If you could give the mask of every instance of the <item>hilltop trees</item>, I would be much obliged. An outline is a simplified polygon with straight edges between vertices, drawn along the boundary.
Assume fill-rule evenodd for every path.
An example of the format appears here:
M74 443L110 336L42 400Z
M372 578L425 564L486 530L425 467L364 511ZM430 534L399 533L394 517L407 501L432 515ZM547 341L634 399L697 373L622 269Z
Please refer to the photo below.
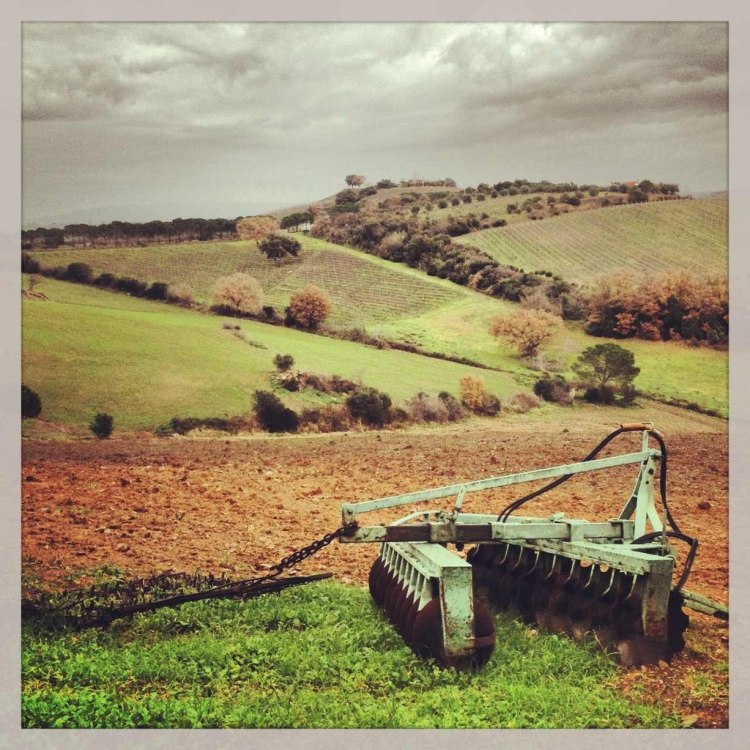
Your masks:
M289 317L299 325L309 330L315 330L329 316L331 309L331 303L326 292L312 284L308 286L291 296L288 312Z
M259 313L263 303L263 292L257 280L242 272L237 272L231 275L219 278L213 288L213 305L221 311L234 312Z
M288 256L297 257L301 248L301 244L294 238L282 235L272 234L258 243L258 249L270 259L279 262Z
M312 210L308 210L303 212L295 212L283 217L280 224L280 229L287 229L288 231L297 230L300 226L312 223L314 218Z
M358 187L362 185L365 180L365 176L361 175L353 174L348 174L345 179L346 184L352 187Z

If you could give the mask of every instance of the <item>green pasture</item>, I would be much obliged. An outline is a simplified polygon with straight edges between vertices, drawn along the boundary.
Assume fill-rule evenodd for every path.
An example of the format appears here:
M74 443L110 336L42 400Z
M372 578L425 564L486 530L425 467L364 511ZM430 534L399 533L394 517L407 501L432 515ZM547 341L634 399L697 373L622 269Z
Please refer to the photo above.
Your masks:
M254 389L270 387L275 353L292 354L299 370L344 376L388 392L397 404L422 391L435 395L444 389L457 395L459 379L469 372L483 377L489 390L502 398L523 389L509 374L482 370L396 350L385 350L255 322L226 319L78 285L44 279L40 287L49 298L23 300L23 382L40 393L44 419L86 425L97 410L113 414L117 428L153 428L175 416L232 416L250 411ZM320 400L314 394L280 392L292 408ZM239 332L222 328L224 323L241 326Z
M357 728L680 727L681 718L667 706L647 706L618 692L613 683L619 668L591 643L577 644L563 637L536 631L505 616L496 618L497 646L491 659L480 673L458 673L418 659L406 646L363 589L327 581L243 602L217 600L186 605L116 622L106 630L69 631L25 624L22 639L22 725L26 728L136 728Z

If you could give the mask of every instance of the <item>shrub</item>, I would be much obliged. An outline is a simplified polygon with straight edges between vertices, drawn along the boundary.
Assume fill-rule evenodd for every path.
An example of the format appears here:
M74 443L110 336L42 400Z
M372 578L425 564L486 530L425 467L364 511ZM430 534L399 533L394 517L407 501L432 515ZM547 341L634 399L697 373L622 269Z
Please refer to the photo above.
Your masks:
M352 426L351 417L346 408L342 406L326 405L326 406L306 408L302 412L300 416L300 424L307 432L333 432L346 431Z
M499 413L501 406L499 399L493 395L488 393L483 379L467 374L459 380L459 391L462 404L476 414L493 416Z
M21 389L21 406L22 418L36 418L41 412L42 406L41 399L37 393L34 390L27 386L22 384Z
M158 300L163 300L167 299L168 284L162 282L153 282L145 292L145 297L149 299Z
M270 216L253 216L239 219L236 223L236 230L239 238L243 240L260 240L279 229L279 224L278 220Z
M448 411L443 402L438 399L434 399L424 392L420 392L406 402L406 410L412 421L420 423L423 422L433 422L444 423L449 421Z
M542 402L540 398L532 393L520 392L512 396L506 403L505 409L514 413L522 414L540 406Z
M371 425L385 425L389 420L392 401L388 395L369 386L356 391L346 399L346 405L352 417Z
M166 292L166 299L171 302L186 307L190 307L193 303L193 294L192 287L186 283L180 283L173 285L168 285Z
M258 249L269 258L276 261L280 261L289 256L297 257L301 249L301 244L295 238L283 235L273 234L258 242Z
M35 259L27 252L22 253L22 258L21 269L23 273L39 273L41 269L39 262Z
M254 394L254 413L260 425L266 430L273 433L282 432L293 432L297 430L299 422L298 415L292 410L284 406L283 402L274 394L268 391L257 390Z
M131 277L117 277L115 280L114 287L119 291L138 297L142 297L147 289L147 283Z
M260 311L263 301L263 292L257 280L242 272L235 273L218 279L213 287L213 303L215 307L241 312L256 313Z
M93 273L91 268L88 264L81 262L73 262L68 265L65 274L65 278L71 282L87 284L90 283L93 277Z
M90 429L97 438L102 439L108 438L111 434L113 430L114 420L111 415L104 413L97 413L90 424Z
M535 383L533 388L534 394L546 401L566 405L572 404L573 399L573 393L570 386L562 375L549 376L549 374L545 374Z
M438 394L438 399L440 400L447 412L449 421L457 421L463 419L465 416L465 411L460 402L455 396L448 392L443 391Z
M584 393L583 398L587 403L606 404L610 405L614 403L615 397L615 392L613 388L609 386L587 387Z
M296 324L313 331L329 316L331 309L331 304L326 292L313 285L309 285L300 291L291 296L289 307L289 315Z
M294 364L294 357L289 354L278 354L274 356L273 362L279 372L285 372L289 370Z
M114 274L105 272L99 275L94 281L94 285L101 287L110 288L115 286L117 278Z

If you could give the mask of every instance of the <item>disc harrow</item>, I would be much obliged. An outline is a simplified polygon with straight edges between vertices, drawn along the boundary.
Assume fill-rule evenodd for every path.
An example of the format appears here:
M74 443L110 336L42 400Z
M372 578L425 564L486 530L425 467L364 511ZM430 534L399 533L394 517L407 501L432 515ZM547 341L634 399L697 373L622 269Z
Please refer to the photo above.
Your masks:
M683 534L672 517L666 499L666 445L651 423L621 426L579 463L502 476L342 506L341 542L380 543L380 551L370 571L369 586L373 599L382 608L404 641L419 655L436 659L443 667L480 667L490 658L496 639L491 608L514 608L522 619L578 640L593 635L606 651L628 666L667 661L685 646L684 632L690 622L682 606L727 618L727 607L682 589L697 549L697 541ZM602 522L569 519L559 512L547 517L513 516L517 508L575 475L632 464L639 466L635 486L619 515ZM498 514L466 513L461 508L468 493L552 478L547 485L514 501ZM389 524L362 526L358 520L360 514L455 496L453 510L415 511ZM642 431L641 451L596 459L598 452L620 433ZM690 544L684 567L677 584L673 584L677 556L669 538ZM656 476L661 463L660 494L669 529L663 524L655 503ZM458 551L471 544L465 559L446 548L453 543ZM650 437L657 440L661 449L649 448Z

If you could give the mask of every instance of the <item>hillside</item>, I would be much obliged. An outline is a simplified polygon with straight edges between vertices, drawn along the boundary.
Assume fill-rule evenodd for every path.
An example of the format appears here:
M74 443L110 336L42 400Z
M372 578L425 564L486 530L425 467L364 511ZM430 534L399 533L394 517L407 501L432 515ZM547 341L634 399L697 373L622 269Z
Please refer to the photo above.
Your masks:
M120 276L131 276L144 281L173 283L186 282L191 285L196 300L210 304L212 287L219 277L240 271L257 278L264 292L266 303L283 312L291 294L308 284L315 284L329 293L333 308L330 322L335 325L376 324L417 314L462 299L465 291L448 282L431 279L416 271L346 248L296 234L304 249L298 258L290 258L279 264L266 258L252 241L194 243L125 248L80 248L31 253L46 267L65 266L72 262L84 262L90 265L96 274L107 272Z
M501 263L532 271L546 270L559 274L568 281L589 282L597 276L615 270L628 270L640 273L657 273L679 269L701 274L726 274L728 260L727 201L719 199L701 199L615 206L586 212L578 212L537 222L521 222L505 228L489 229L458 238L459 242L476 247Z
M274 354L293 354L298 369L325 374L336 374L388 392L396 403L402 403L422 390L434 395L443 390L458 394L458 380L469 372L483 377L489 389L502 398L524 389L509 374L482 370L395 350L384 350L250 321L241 321L241 332L222 328L225 319L64 282L45 280L42 285L48 300L25 299L23 305L23 382L38 391L43 403L43 417L48 420L85 425L98 410L114 414L117 425L124 428L153 428L176 416L218 417L245 414L251 409L253 389L270 388ZM288 393L281 390L284 401L294 408L328 402L331 398L310 392Z

